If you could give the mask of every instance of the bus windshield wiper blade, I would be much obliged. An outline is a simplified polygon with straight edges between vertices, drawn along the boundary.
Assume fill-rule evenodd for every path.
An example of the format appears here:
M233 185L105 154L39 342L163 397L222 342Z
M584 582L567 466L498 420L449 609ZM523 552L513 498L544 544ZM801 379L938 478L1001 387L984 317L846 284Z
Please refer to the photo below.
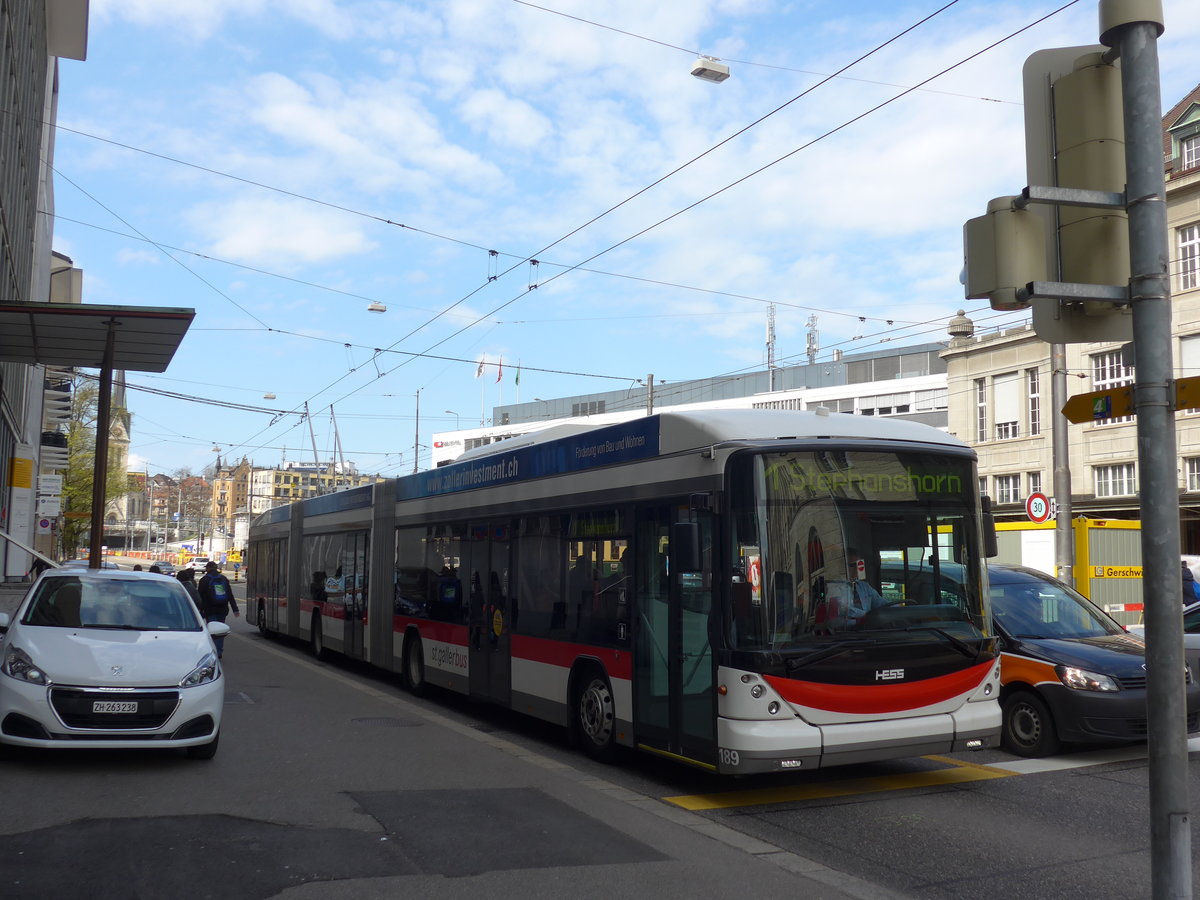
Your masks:
M854 638L856 639L843 640L832 643L799 657L790 658L786 660L785 667L789 674L795 671L836 655L846 650L858 647L878 644L879 640L875 638Z
M931 625L911 625L906 627L904 631L929 631L934 632L945 639L948 643L965 656L973 658L978 658L982 645L983 638L979 639L979 644L974 650L964 641L939 627Z

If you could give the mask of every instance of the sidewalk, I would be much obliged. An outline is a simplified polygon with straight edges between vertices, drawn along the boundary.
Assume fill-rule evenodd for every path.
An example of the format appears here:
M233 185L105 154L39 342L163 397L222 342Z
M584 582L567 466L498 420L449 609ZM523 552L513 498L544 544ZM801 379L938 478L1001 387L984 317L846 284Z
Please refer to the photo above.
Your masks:
M897 900L901 895L700 816L622 787L618 777L599 778L518 745L471 722L341 673L336 667L320 667L319 679L344 686L329 700L336 705L337 736L310 735L315 743L345 760L355 758L353 769L378 773L376 790L401 787L408 800L458 798L465 808L440 812L436 805L424 811L431 818L408 838L413 841L447 815L446 834L455 834L465 821L480 815L479 804L491 797L518 796L523 803L537 800L548 807L532 819L519 815L516 821L534 829L526 837L539 846L558 834L563 854L579 841L578 828L593 836L575 851L584 869L558 868L539 858L520 864L477 861L488 874L486 880L458 879L463 900L529 897L637 895L647 891L665 899L695 897L718 885L721 893L742 885L755 897L801 897L811 900ZM363 735L353 747L343 747L345 687L376 709L357 709L363 721L423 723L432 728L401 728L389 735L385 758L374 759L371 740ZM288 655L262 641L231 675L227 696L237 698L259 693L259 680L273 685L285 682L274 672L254 672L261 666L275 669ZM262 729L260 718L275 713L285 716L276 726L280 733L296 726L299 716L280 699L271 704L239 705L227 699L226 713L231 741L240 716ZM488 855L479 835L463 846L461 835L449 845L459 848L441 861L455 873L453 860L473 847L468 856ZM589 871L604 872L607 888L598 893L583 882L568 886L560 880L572 871L576 877ZM28 585L0 585L0 611L12 614ZM304 694L305 715L314 719L304 727L318 731L322 704L317 692ZM395 896L393 890L412 881L382 879L360 898ZM313 897L342 897L336 883L305 885ZM615 841L633 856L606 858L604 848ZM494 851L504 858L514 853L512 841L500 841ZM417 894L441 881L416 880ZM252 630L246 623L231 620L236 634ZM328 769L323 763L309 776L318 781ZM292 761L301 771L309 753ZM428 852L445 856L436 841ZM244 581L236 593L244 598Z
M0 583L0 613L7 613L11 616L16 610L20 602L24 597L29 587L29 583L21 583Z

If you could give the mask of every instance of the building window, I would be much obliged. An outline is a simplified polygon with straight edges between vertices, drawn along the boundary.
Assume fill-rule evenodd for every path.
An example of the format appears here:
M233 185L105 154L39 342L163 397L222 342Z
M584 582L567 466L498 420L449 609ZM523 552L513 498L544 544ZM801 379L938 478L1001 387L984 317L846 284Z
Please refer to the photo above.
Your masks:
M1095 496L1100 497L1130 496L1137 493L1135 467L1133 463L1094 467Z
M1042 475L1040 471L1035 471L1027 473L1027 478L1030 494L1038 493L1042 493Z
M985 379L975 379L976 417L976 442L981 443L987 441L987 392Z
M1200 225L1191 225L1178 229L1178 269L1180 290L1191 290L1200 286Z
M1185 139L1180 142L1180 154L1182 161L1182 170L1188 170L1200 166L1200 135L1196 135Z
M1188 458L1186 461L1186 468L1187 490L1190 492L1200 492L1200 458Z
M1037 368L1026 369L1028 396L1028 409L1029 435L1040 435L1040 381Z
M1020 437L1019 421L1021 406L1021 381L1019 373L1013 372L993 377L993 384L995 425L995 436L998 441Z
M917 411L943 410L948 409L948 388L938 388L934 389L917 391L915 395L915 403Z
M572 409L571 416L578 417L603 414L605 411L606 400L599 400L597 401L585 401L572 404Z
M1182 379L1200 376L1200 335L1190 335L1180 337L1179 368L1176 373L1177 378ZM1183 411L1189 413L1200 412L1200 409L1192 408Z
M1021 501L1020 484L1020 474L1011 475L998 475L994 477L995 489L995 500L999 504L1017 503Z
M1103 390L1130 385L1133 381L1133 370L1123 364L1123 355L1121 350L1113 350L1092 356L1093 380L1093 390ZM1133 416L1125 416L1102 420L1101 423L1113 424L1133 421Z
M978 479L978 491L981 496L988 496L987 485L987 478L981 475Z

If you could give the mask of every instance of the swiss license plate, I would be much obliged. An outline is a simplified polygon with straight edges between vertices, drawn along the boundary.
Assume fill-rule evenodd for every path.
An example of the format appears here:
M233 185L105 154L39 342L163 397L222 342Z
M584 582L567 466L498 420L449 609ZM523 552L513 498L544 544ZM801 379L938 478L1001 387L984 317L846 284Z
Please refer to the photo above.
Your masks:
M117 701L97 700L93 702L92 713L99 713L108 714L137 713L139 704L135 701Z

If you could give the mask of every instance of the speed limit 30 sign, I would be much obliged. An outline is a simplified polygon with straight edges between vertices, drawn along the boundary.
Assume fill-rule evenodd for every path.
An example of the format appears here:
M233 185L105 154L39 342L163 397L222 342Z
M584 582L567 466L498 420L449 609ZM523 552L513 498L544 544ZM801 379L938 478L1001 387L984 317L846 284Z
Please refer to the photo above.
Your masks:
M1049 500L1045 494L1038 492L1030 494L1027 499L1025 505L1027 515L1030 520L1035 523L1042 523L1048 520L1051 516L1051 505Z

